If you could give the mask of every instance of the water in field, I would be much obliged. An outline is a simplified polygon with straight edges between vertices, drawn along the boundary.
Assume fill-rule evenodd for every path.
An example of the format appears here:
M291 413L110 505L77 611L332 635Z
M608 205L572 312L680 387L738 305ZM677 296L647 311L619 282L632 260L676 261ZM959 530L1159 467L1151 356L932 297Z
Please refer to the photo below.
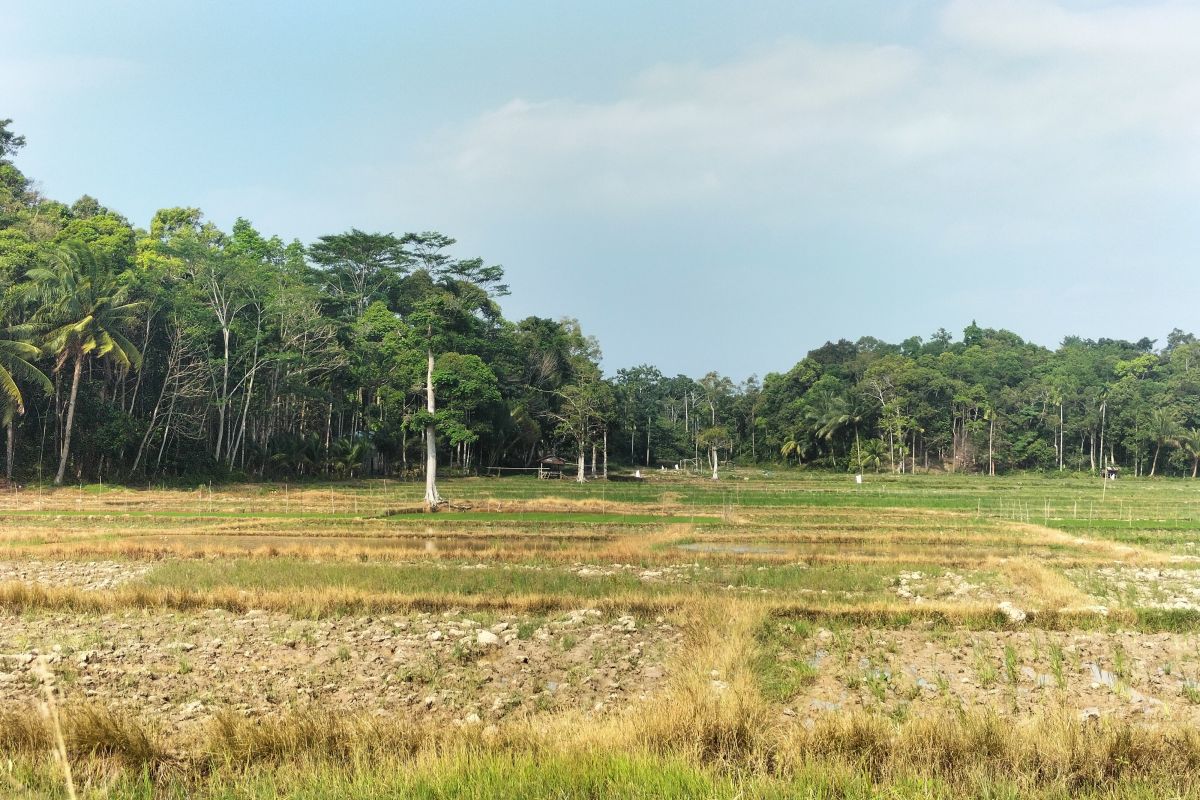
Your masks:
M781 555L796 552L796 548L788 548L773 544L755 543L709 542L694 542L677 545L679 549L695 552L712 553L747 554L776 554Z

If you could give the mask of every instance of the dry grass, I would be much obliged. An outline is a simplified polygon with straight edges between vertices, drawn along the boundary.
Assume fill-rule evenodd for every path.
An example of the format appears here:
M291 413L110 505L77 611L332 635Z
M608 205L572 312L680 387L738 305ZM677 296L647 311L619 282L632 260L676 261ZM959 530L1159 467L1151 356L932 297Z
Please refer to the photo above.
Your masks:
M1098 789L1132 779L1170 780L1182 778L1186 784L1194 784L1200 767L1200 730L1170 726L1137 726L1126 723L1097 724L1081 722L1076 718L1054 713L1018 724L984 712L971 714L950 713L920 717L898 726L883 718L863 714L826 718L810 729L792 727L777 744L775 756L781 769L797 769L816 760L850 765L881 782L913 774L937 778L965 787L982 778L1006 781L1033 790L1053 785L1069 792Z
M253 609L287 613L303 618L327 617L342 614L366 614L444 611L452 608L537 613L585 608L619 612L656 613L670 612L701 603L696 597L655 597L637 594L588 597L568 594L552 595L535 594L498 597L435 592L403 594L337 588L280 590L254 590L221 588L199 591L178 587L128 586L112 590L92 591L67 587L52 587L19 582L0 583L0 608L21 612L45 609L101 613L129 609L190 611L208 609L221 609L242 614Z
M707 614L712 604L706 596L693 593L674 595L649 595L632 592L597 597L571 594L471 595L446 592L385 593L335 587L280 590L221 588L196 590L180 587L129 586L111 590L98 591L15 582L0 583L0 608L19 613L47 610L104 613L130 609L186 611L218 609L241 614L254 609L273 611L308 619L350 614L438 612L454 609L539 614L591 607L606 613L680 614L685 618ZM995 629L1027 627L1054 629L1126 626L1149 631L1192 629L1200 622L1189 617L1114 608L1102 613L1089 609L1048 607L1030 612L1025 623L1012 623L992 604L932 602L914 604L902 602L832 603L809 604L752 594L737 599L737 606L750 613L809 620L892 628L923 621L940 624Z
M360 590L337 585L277 589L132 585L101 591L0 582L0 610L18 614L46 609L100 613L263 609L304 617L469 610L539 614L583 608L668 615L683 627L687 641L670 665L666 687L654 698L598 716L550 710L484 727L343 714L319 705L254 719L222 710L187 738L97 705L67 705L60 728L65 753L84 775L145 774L177 796L188 796L212 775L234 775L255 764L272 771L307 764L349 775L374 770L447 772L486 758L571 764L636 755L660 763L681 763L738 780L785 783L815 774L862 777L873 789L939 780L947 797L989 793L994 786L1010 787L992 796L1075 795L1147 780L1165 796L1195 791L1200 765L1200 732L1188 727L1085 722L1062 711L1013 721L977 709L894 721L878 714L825 715L809 729L781 715L781 706L765 698L754 661L761 656L755 634L771 616L879 629L917 624L1002 631L1015 627L990 601L914 602L895 599L886 584L850 590L829 577L827 598L782 589L775 594L717 593L712 585L657 592L624 587L597 598L574 585L562 593L500 591L475 595L441 590L402 592ZM452 511L426 526L413 519L389 520L382 515L409 507L411 488L366 483L350 492L320 487L244 487L213 491L26 492L0 495L0 512L9 511L0 544L7 558L134 559L234 558L265 562L284 557L316 562L474 562L563 568L583 564L742 566L755 570L913 563L999 573L1034 599L1025 625L1050 629L1121 628L1167 630L1200 628L1200 616L1113 608L1105 617L1088 609L1090 598L1062 575L1062 568L1116 563L1160 566L1170 557L1145 548L1075 535L1025 521L1042 506L1027 498L1004 518L1002 486L966 506L949 480L946 493L920 503L958 503L954 508L866 505L874 496L841 491L847 504L795 505L786 480L766 484L761 505L730 503L731 484L695 500L701 483L623 488L633 500L571 495L571 485L512 485L513 494L552 490L557 496L502 496L506 483L463 482L461 508L496 513L709 514L696 525L669 520L638 525L455 520ZM54 748L56 728L35 708L0 711L0 753L34 764ZM783 552L681 552L680 543L758 546ZM1061 510L1076 487L1060 490L1047 484ZM843 485L814 479L814 492Z
M685 646L673 665L669 686L651 707L637 709L635 713L617 716L576 736L584 747L645 751L659 756L682 755L701 763L721 763L731 767L761 769L767 765L758 760L773 729L774 712L763 699L752 666L756 632L762 623L764 610L745 603L715 602L699 606L687 617Z
M1044 541L1073 549L1086 551L1098 560L1149 565L1158 565L1170 563L1171 559L1168 555L1143 548L1102 539L1091 538L1042 526L1025 523L1013 523L1014 527L1020 530L1027 531L1029 535L1039 537Z
M1039 609L1048 610L1062 610L1079 609L1097 605L1096 601L1080 590L1061 573L1029 558L1019 558L1002 561L997 565L1015 584L1023 586L1040 601Z
M824 718L811 728L779 722L750 686L736 684L715 692L707 675L686 678L656 705L588 725L572 713L541 720L516 720L491 728L438 726L370 717L346 717L312 709L260 721L222 714L191 747L171 753L153 734L95 714L81 723L73 711L67 715L69 751L90 775L111 778L122 773L146 774L186 795L209 776L258 766L334 768L354 774L377 769L435 772L480 756L556 763L633 755L781 783L815 774L863 776L871 785L886 787L915 779L940 781L957 796L975 796L981 787L1002 784L1014 787L1014 796L1107 792L1134 781L1159 787L1152 796L1179 796L1195 790L1200 769L1200 731L1174 726L1138 726L1120 722L1098 724L1054 713L1016 724L986 712L934 714L899 723L864 713ZM40 729L35 739L4 748L10 757L31 758L44 751L46 733Z

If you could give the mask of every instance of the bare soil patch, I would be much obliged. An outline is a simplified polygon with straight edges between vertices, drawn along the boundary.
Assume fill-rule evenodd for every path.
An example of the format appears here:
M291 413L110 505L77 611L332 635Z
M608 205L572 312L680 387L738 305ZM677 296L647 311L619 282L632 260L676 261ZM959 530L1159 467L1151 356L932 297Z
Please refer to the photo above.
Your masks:
M68 701L92 701L182 730L204 722L221 708L259 717L318 703L322 709L440 719L450 724L485 724L513 714L570 708L596 713L650 696L666 679L665 661L683 636L663 618L643 620L583 609L547 618L511 615L488 616L451 611L439 614L306 620L267 611L225 612L85 615L54 613L0 616L0 696L5 704L22 705L35 701L39 687L31 669L37 654L48 654Z
M0 582L15 581L53 586L65 586L93 590L111 589L138 578L150 570L153 565L146 563L103 561L49 561L31 560L0 562Z
M1032 630L1016 631L823 629L777 654L784 661L800 662L813 679L787 705L785 714L811 720L822 714L868 709L900 719L944 707L972 710L989 709L1006 716L1027 717L1064 709L1083 718L1117 718L1200 723L1200 638L1195 634Z
M1200 610L1200 570L1155 567L1110 566L1084 570L1080 569L1068 570L1067 574L1075 583L1096 596L1130 606L1170 609L1183 609Z

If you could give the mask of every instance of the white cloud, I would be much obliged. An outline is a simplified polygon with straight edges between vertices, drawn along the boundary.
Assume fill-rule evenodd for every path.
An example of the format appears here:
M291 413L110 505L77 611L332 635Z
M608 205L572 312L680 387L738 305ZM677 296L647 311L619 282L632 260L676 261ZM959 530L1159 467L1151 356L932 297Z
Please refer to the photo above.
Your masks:
M941 223L928 214L930 204L941 204L962 230L986 230L997 214L1014 228L1034 230L1038 219L1067 202L1114 206L1146 192L1195 192L1200 174L1200 84L1192 79L1200 62L1200 11L1176 4L1075 11L1042 0L954 0L944 8L937 38L921 48L886 44L833 45L790 39L724 64L666 64L647 69L614 100L516 99L477 118L440 141L427 168L451 195L494 207L567 208L624 215L668 208L735 207L770 218L785 207L790 220L801 210L819 214L840 203L881 224Z
M1070 10L1047 0L951 0L942 17L943 32L965 43L1011 53L1036 54L1093 53L1107 57L1116 54L1133 54L1155 58L1180 54L1195 61L1197 36L1200 32L1200 8L1179 3L1113 7L1081 11Z
M745 175L769 164L798 159L846 141L877 136L860 125L860 113L876 104L888 104L914 79L920 60L914 53L893 47L853 47L826 49L802 42L786 42L751 58L722 66L666 65L647 70L631 87L627 96L607 104L562 100L535 102L518 99L478 118L454 140L450 164L458 178L468 184L501 183L516 191L543 192L550 186L601 204L655 205L738 189ZM899 149L912 149L912 142L897 141Z

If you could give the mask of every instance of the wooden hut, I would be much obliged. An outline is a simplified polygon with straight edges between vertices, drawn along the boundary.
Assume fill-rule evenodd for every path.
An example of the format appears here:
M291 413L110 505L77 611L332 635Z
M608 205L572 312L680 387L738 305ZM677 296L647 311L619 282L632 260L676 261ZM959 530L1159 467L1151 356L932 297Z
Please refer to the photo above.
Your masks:
M538 474L539 479L561 479L563 476L563 468L567 462L560 457L552 455L543 458L539 461Z

